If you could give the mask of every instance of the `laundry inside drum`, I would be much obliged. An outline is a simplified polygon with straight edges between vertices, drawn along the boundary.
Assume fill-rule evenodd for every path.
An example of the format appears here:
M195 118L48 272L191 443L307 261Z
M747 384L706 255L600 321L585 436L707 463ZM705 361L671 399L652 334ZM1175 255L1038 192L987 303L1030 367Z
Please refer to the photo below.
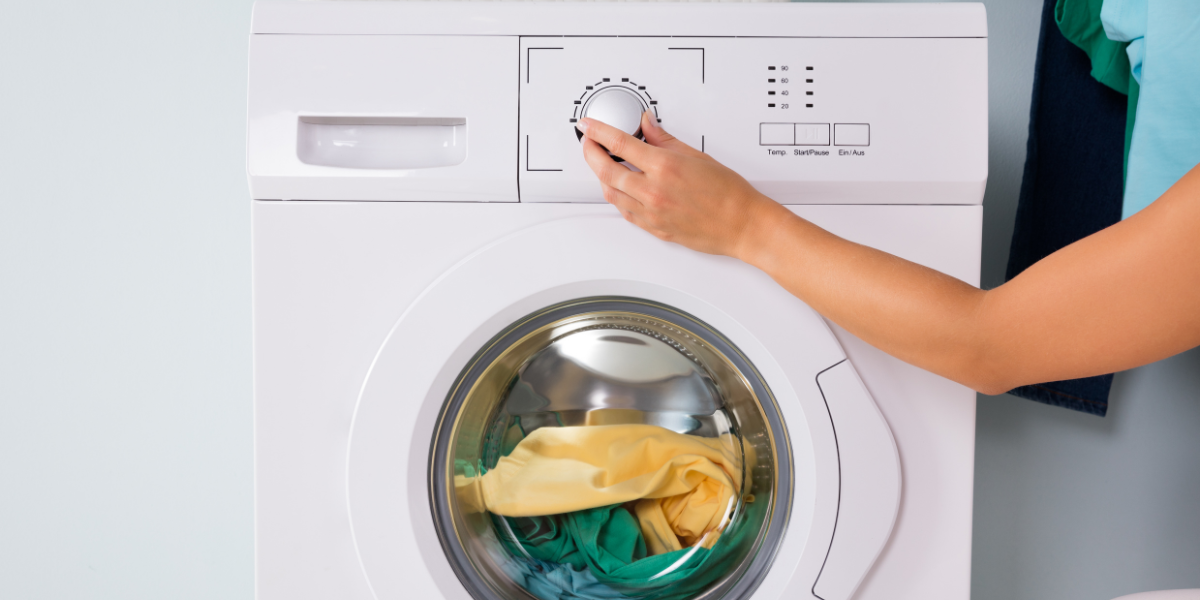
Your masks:
M743 597L751 591L769 563L772 531L777 469L774 437L754 386L740 367L693 329L716 336L685 316L660 308L655 315L611 308L640 308L596 301L544 311L499 337L465 370L447 406L434 455L435 511L444 548L463 582L477 599L651 598L672 599Z

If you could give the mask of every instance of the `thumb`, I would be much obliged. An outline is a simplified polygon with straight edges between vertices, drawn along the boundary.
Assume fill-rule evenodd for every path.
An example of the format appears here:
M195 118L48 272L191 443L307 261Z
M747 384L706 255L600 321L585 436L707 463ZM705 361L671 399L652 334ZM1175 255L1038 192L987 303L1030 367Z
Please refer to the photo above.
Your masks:
M676 138L664 130L658 123L654 113L648 111L642 114L642 132L646 140L650 145L679 152L685 154L699 156L704 154Z

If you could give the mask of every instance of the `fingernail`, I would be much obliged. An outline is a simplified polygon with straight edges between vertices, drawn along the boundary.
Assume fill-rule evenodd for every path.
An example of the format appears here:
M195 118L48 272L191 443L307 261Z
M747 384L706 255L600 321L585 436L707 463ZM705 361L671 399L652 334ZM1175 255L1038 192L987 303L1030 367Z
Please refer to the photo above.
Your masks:
M646 111L647 120L650 124L651 127L655 129L659 129L660 127L654 114L650 111Z
M588 129L588 123L587 119L580 119L576 125L577 129L582 133L586 134Z

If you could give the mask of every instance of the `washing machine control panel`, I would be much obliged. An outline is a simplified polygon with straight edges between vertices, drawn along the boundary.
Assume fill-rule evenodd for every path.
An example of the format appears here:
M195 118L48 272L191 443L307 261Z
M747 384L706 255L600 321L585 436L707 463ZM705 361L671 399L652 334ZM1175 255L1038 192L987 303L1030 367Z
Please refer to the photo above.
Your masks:
M959 203L967 187L979 193L986 179L986 70L986 39L714 38L652 37L522 37L521 42L519 146L520 197L523 202L603 202L599 186L579 151L577 121L584 117L595 118L640 138L640 115L648 110L669 133L736 170L764 193L784 203L868 203L882 199L923 204Z
M919 6L870 9L830 6L789 8L778 14L813 14L794 27L810 37L594 35L610 27L590 24L575 35L462 34L430 34L406 19L370 21L372 27L421 35L342 35L302 35L306 29L279 29L296 35L254 35L248 107L248 167L252 193L257 199L386 201L603 202L601 186L584 160L575 124L586 115L640 137L641 115L648 110L671 135L729 166L767 196L786 204L976 204L981 201L987 174L987 37L948 37L933 16L945 12L980 13L979 8ZM419 6L368 3L375 9L406 14ZM760 31L764 26L730 23L731 31ZM907 15L906 25L892 27L891 13ZM828 22L825 11L856 15ZM725 23L714 29L696 23L694 31L726 31ZM300 3L315 10L336 10L321 3ZM982 27L963 27L961 35L983 33ZM334 25L317 19L303 27ZM610 18L609 6L592 19ZM741 12L728 5L712 10Z

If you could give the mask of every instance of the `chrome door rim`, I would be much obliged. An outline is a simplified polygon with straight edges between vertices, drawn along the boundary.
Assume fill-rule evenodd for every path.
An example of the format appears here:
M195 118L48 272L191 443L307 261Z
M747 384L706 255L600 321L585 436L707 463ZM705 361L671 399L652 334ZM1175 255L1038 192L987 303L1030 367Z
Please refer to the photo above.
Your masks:
M729 340L692 315L653 301L626 297L590 297L565 302L536 311L517 321L489 341L468 363L452 386L438 418L431 443L428 475L430 508L440 543L452 568L467 591L478 600L494 600L500 596L477 570L464 548L455 525L448 490L454 485L446 469L463 404L485 370L513 346L533 333L557 322L594 313L623 313L642 316L671 325L707 344L734 367L753 391L758 409L762 414L775 465L769 514L750 551L737 568L695 598L716 599L744 599L751 596L770 568L787 524L792 498L793 472L789 439L773 395L757 370Z

